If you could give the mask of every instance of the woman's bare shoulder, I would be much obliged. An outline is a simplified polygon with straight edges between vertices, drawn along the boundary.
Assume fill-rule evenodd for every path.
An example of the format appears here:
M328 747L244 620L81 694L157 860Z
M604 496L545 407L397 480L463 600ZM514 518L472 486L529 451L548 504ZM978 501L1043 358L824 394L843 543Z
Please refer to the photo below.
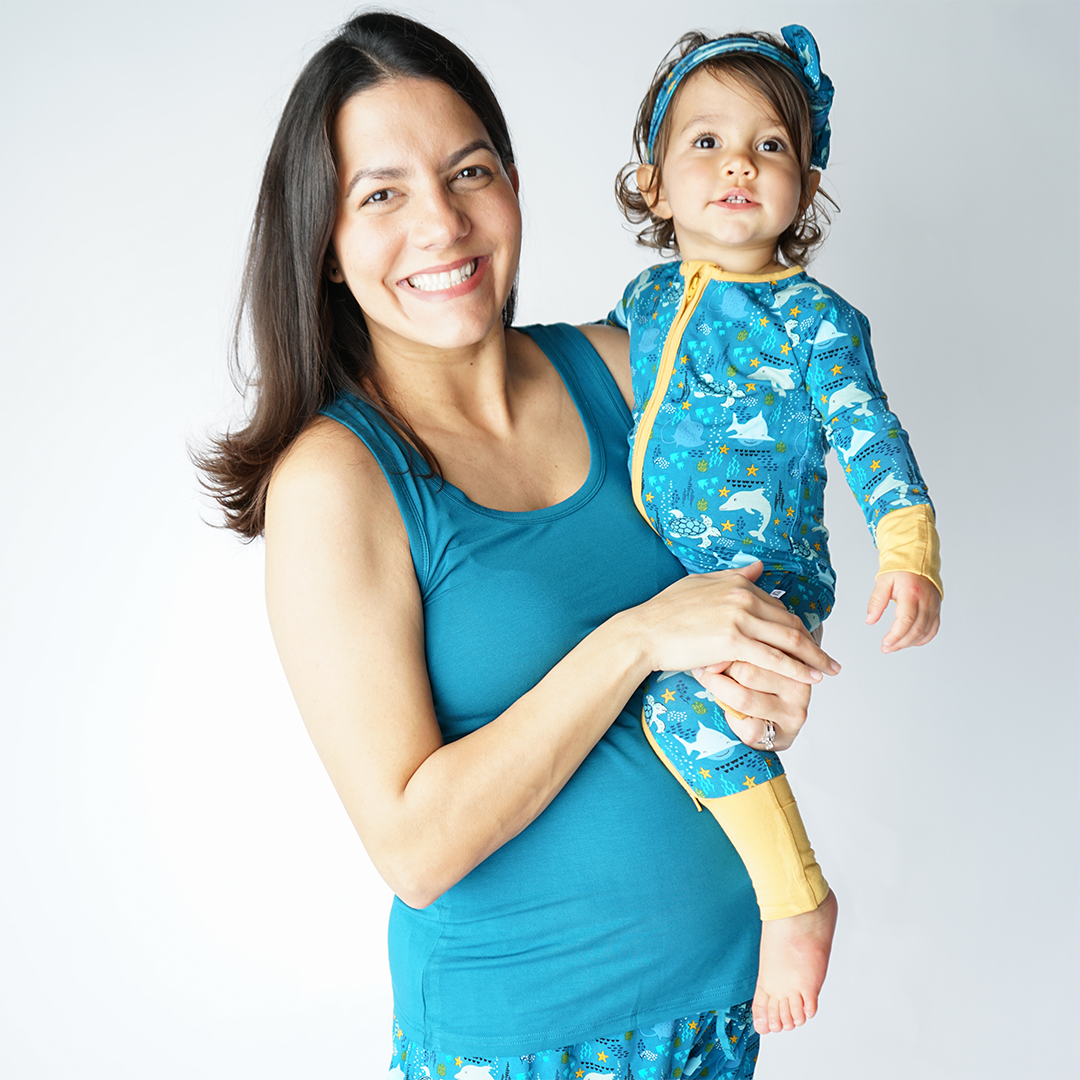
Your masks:
M596 324L586 324L577 327L604 361L616 382L628 406L632 406L633 398L629 360L629 342L627 332L618 327Z
M265 534L269 556L274 548L290 552L309 551L328 543L339 550L380 549L380 556L406 565L410 558L405 525L387 479L370 449L345 426L327 417L318 417L302 430L276 465L267 490Z
M300 432L275 466L268 488L268 515L272 505L327 498L354 500L380 499L384 495L393 501L389 486L373 454L364 442L342 424L328 417L318 416Z

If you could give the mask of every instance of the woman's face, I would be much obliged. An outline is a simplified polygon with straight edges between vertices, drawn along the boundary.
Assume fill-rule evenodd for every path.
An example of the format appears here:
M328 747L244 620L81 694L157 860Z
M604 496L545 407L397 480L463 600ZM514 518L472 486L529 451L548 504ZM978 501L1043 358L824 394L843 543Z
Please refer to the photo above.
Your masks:
M516 170L505 171L484 126L467 104L445 84L432 79L396 79L352 96L338 112L333 133L338 165L340 208L327 261L328 276L346 282L363 311L377 357L416 352L416 346L445 350L472 346L501 331L502 310L517 273L521 229Z

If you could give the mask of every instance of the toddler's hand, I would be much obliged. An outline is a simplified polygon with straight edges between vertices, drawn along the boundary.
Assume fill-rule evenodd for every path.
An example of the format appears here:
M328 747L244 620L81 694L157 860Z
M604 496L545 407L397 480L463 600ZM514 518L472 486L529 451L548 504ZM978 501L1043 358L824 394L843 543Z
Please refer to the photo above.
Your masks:
M929 642L936 634L939 627L941 598L936 588L927 577L907 571L891 571L879 575L869 601L866 622L871 625L877 622L888 606L890 599L896 603L896 611L892 625L882 641L882 652L887 653Z

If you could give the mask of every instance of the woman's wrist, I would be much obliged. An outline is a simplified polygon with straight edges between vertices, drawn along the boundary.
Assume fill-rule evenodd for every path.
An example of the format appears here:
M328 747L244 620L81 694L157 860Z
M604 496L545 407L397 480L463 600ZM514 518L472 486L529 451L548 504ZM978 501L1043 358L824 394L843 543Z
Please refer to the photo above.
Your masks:
M651 628L641 606L617 612L596 631L611 633L611 660L616 670L622 672L636 688L655 668L652 656Z

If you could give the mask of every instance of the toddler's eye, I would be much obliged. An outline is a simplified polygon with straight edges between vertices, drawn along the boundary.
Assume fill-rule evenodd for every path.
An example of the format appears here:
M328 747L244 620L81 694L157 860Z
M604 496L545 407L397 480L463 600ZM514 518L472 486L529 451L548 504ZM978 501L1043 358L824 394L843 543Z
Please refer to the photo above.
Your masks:
M717 143L715 137L708 135L704 135L698 137L693 144L695 148L706 150L716 149Z
M758 146L758 149L763 152L770 153L775 153L782 152L785 148L781 140L774 138L764 139Z

